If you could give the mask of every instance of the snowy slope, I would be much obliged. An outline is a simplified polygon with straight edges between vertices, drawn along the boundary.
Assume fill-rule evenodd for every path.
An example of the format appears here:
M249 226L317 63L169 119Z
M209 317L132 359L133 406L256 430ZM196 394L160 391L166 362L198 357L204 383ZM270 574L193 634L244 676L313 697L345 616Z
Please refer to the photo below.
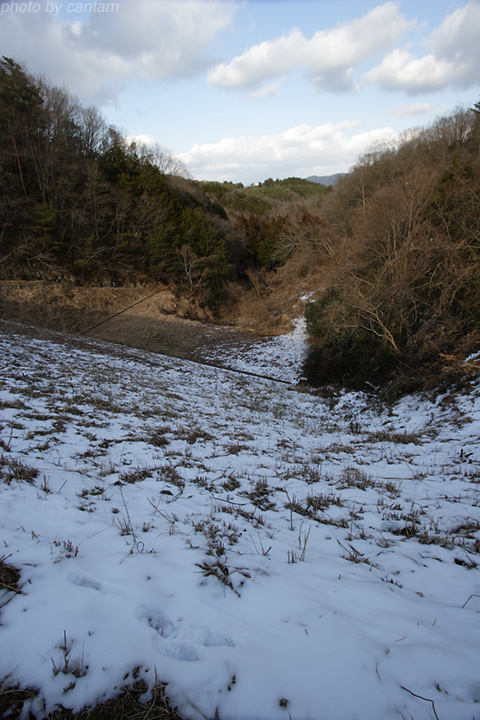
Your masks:
M40 691L31 709L40 717L58 704L76 709L111 696L130 680L135 666L150 685L157 679L168 682L168 695L186 718L233 720L378 720L401 718L453 720L480 718L480 577L478 563L480 547L480 409L479 388L431 400L412 395L392 407L382 407L358 392L327 398L298 392L278 383L99 343L32 339L10 331L1 333L0 534L5 561L21 570L21 594L0 590L0 677Z
M237 342L233 352L231 345L220 344L213 350L209 345L199 349L202 360L222 367L256 374L294 384L302 381L302 367L307 355L308 345L305 317L301 316L293 323L294 327L290 333L274 337L263 338L259 340Z

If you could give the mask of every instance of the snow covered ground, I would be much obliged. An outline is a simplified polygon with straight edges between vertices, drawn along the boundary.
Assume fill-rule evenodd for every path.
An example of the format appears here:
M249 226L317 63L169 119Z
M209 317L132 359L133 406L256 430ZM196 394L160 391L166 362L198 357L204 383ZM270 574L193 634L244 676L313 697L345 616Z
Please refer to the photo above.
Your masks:
M389 408L357 392L328 397L298 392L285 385L97 342L30 338L5 327L0 334L0 537L4 563L20 569L20 594L0 589L0 677L40 691L31 708L39 718L58 704L75 710L112 696L135 675L152 685L157 679L168 683L167 694L187 719L234 720L432 720L480 720L480 506L480 387L431 399L414 395Z
M293 384L302 381L302 367L307 354L308 346L305 317L301 316L295 321L293 330L287 334L248 342L244 341L236 343L233 353L231 344L220 344L213 350L209 345L199 349L202 360L208 363L211 362L220 366L253 373Z

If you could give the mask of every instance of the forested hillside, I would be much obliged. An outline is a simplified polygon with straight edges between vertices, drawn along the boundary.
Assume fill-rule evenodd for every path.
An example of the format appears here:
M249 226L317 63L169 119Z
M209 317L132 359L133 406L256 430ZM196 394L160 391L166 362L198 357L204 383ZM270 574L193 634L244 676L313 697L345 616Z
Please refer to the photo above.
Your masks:
M393 379L404 389L439 380L445 369L458 367L466 356L479 350L480 288L480 103L437 120L433 126L408 132L400 142L371 149L333 188L298 178L268 179L256 186L191 180L182 164L162 150L129 143L115 128L109 127L96 108L85 108L65 90L53 87L7 57L0 61L0 279L61 280L87 285L136 285L162 281L193 304L207 309L212 319L265 333L281 332L294 314L304 312L299 297L310 298L305 314L313 345L305 370L310 383L378 384Z
M224 242L212 218L217 210L191 194L175 188L169 181L167 173L182 171L173 159L159 151L128 144L114 128L108 127L95 108L84 108L66 92L31 77L16 63L4 57L0 67L1 219L1 277L41 278L68 277L84 283L108 283L143 282L160 278L201 286L206 302L214 304L218 297L223 279L230 270Z
M257 265L272 269L285 257L285 249L281 249L277 238L287 231L288 220L276 212L270 217L271 206L299 201L304 196L320 197L326 189L298 179L276 183L267 180L265 187L248 190L228 183L196 183L189 179L186 169L174 158L156 148L148 148L127 142L115 128L109 127L95 108L84 108L65 90L52 87L42 79L35 78L13 60L4 57L0 64L0 165L2 189L0 203L0 278L42 279L67 278L83 284L123 284L161 280L178 286L180 292L212 308L221 301L224 280L244 278L246 268Z

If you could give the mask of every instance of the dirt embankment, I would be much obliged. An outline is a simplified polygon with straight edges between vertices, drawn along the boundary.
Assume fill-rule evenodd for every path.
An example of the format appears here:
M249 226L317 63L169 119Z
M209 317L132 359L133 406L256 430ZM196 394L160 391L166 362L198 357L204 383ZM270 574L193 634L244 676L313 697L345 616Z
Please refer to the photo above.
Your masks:
M221 327L188 318L191 309L187 301L177 298L169 288L160 285L137 288L81 287L65 283L8 281L0 283L0 315L2 319L75 335L80 335L183 358L202 360L202 353L218 344L232 346L232 352L237 344L254 340L257 336L225 327ZM203 313L198 308L197 317Z
M151 286L143 288L123 287L81 287L69 283L8 281L0 283L0 312L4 318L64 332L83 333L93 326L137 303L137 315L148 317L160 317L167 313L175 313L179 308L172 293L167 288L160 286ZM157 293L148 300L138 303L153 294Z

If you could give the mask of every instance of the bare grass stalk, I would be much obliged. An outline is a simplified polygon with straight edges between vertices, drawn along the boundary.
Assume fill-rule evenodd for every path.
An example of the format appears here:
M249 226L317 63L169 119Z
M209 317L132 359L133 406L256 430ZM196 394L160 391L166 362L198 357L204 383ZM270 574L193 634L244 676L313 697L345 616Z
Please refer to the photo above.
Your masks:
M159 515L169 523L170 527L169 534L172 535L175 533L175 523L178 519L173 513L171 518L167 513L160 510L157 505L155 505L149 498L148 501L149 503Z

